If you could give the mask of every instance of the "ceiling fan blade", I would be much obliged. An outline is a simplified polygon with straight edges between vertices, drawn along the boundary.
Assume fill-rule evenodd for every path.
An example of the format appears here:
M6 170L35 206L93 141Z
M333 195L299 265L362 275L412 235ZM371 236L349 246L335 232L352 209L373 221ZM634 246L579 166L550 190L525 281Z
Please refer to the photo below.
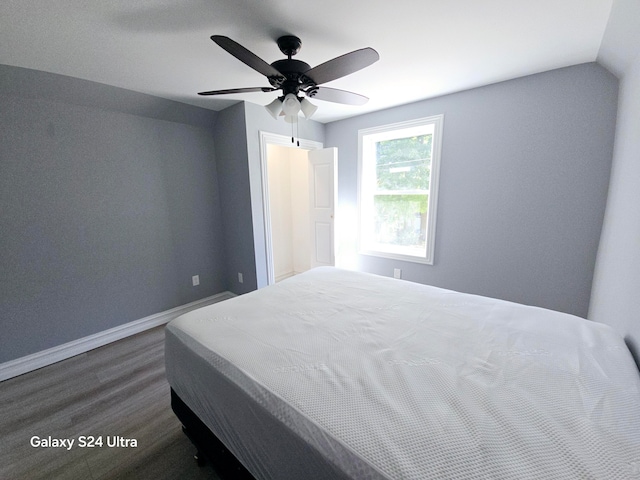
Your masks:
M322 84L337 79L355 72L372 64L379 60L379 54L373 49L368 47L345 54L323 63L305 72L305 75L313 81L317 85Z
M317 87L311 91L309 96L312 98L325 101L350 105L364 105L369 99L365 96L351 92L327 87ZM312 95L310 94L315 90L317 92Z
M267 77L275 77L280 78L284 76L276 69L256 55L251 52L244 47L228 37L217 35L215 35L210 37L214 42L224 49L229 53L247 65Z
M229 89L199 92L198 95L202 95L204 96L209 95L232 94L240 93L261 92L270 92L276 90L275 88L263 87L249 87L247 88L243 88Z

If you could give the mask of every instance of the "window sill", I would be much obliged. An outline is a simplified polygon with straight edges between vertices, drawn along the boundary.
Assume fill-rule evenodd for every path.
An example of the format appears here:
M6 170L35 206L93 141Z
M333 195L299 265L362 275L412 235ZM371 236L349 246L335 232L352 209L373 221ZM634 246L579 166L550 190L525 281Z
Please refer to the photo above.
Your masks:
M421 264L426 265L433 265L433 258L420 257L416 256L396 253L385 252L377 251L361 250L357 253L362 255L378 257L396 260Z

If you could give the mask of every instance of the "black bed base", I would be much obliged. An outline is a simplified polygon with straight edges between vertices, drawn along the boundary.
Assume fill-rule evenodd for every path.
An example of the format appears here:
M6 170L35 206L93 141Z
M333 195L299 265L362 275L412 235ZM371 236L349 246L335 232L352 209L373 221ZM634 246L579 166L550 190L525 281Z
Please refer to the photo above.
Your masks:
M182 430L195 446L197 450L196 458L198 465L204 466L207 460L219 476L224 480L256 480L237 459L197 416L180 398L171 388L171 407L174 412L183 425Z

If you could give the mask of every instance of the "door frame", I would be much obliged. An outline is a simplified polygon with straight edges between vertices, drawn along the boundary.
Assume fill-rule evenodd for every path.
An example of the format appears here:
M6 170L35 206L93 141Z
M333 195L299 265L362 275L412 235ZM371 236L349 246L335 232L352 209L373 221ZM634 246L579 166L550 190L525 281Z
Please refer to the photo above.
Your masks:
M291 144L291 137L264 131L260 131L260 153L261 179L265 244L265 253L267 276L267 285L271 285L275 283L271 220L268 183L268 145L273 145L282 146L290 148L300 148L306 150L324 149L323 143L306 139L299 138L299 144L295 145Z

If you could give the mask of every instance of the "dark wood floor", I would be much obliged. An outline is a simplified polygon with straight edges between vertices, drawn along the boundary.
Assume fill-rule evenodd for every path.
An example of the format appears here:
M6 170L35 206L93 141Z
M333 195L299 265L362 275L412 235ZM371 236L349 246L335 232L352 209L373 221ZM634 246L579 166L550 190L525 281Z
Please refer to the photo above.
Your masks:
M170 389L165 377L164 362L164 325L61 362L0 383L0 479L22 480L51 479L198 479L219 480L210 466L198 467L193 458L195 450L181 430L180 424L170 408ZM75 439L72 449L31 447L31 438L35 436L42 438ZM106 436L137 440L137 447L108 447ZM104 446L91 448L79 446L80 436L102 436Z

